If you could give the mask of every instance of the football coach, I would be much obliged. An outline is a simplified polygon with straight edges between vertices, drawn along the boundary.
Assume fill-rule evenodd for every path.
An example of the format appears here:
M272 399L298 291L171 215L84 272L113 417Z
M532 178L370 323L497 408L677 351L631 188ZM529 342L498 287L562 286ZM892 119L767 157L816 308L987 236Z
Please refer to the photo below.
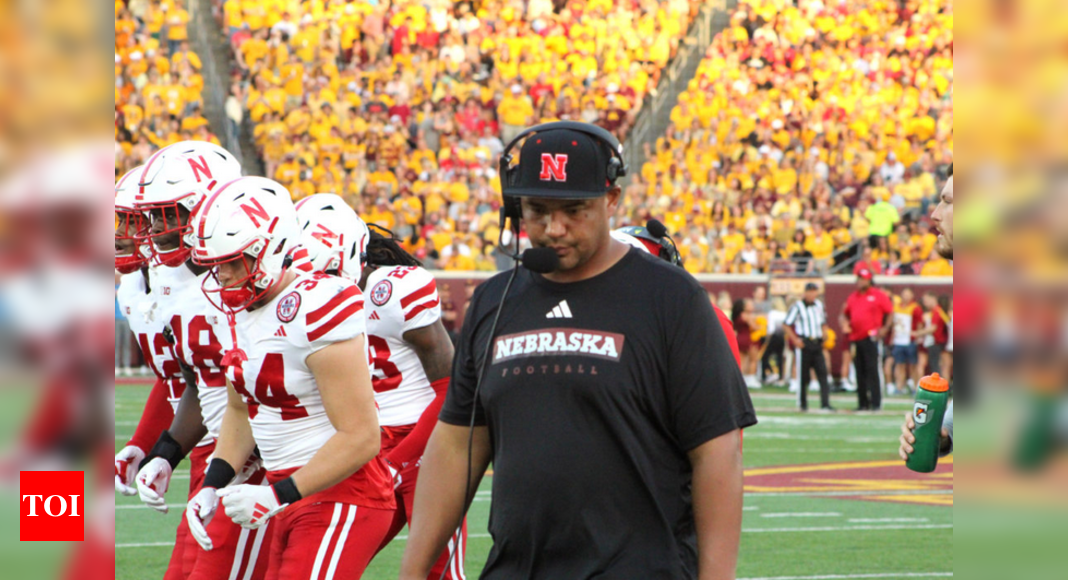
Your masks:
M526 267L497 275L477 287L462 328L446 402L422 460L410 535L401 566L401 579L423 580L454 532L491 461L494 467L489 525L493 545L481 577L485 579L734 579L741 528L743 495L741 429L757 423L750 397L705 290L685 271L611 238L609 220L621 202L621 191L614 181L626 173L620 145L611 134L591 124L560 122L536 126L520 134L503 152L501 170L505 215L523 226L533 246L554 255L551 268ZM524 138L517 165L510 164L512 150Z

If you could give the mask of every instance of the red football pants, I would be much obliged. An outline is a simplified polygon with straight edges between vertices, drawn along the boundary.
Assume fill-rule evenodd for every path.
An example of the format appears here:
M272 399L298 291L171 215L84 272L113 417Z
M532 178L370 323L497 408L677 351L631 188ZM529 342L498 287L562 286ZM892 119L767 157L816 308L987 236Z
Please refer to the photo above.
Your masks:
M184 514L178 527L175 546L164 580L211 580L223 578L238 580L262 580L267 574L267 559L273 528L269 523L256 530L245 529L235 524L226 515L220 507L206 528L213 543L213 550L204 552L190 532ZM209 457L214 452L214 443L193 449L190 455L190 499L202 485ZM245 483L258 484L264 481L266 473L262 468Z
M401 484L395 490L395 496L398 507L388 533L378 551L384 549L411 520L420 461L416 461L400 472ZM435 563L427 580L439 580L448 565L449 571L445 578L449 580L465 580L464 566L467 538L466 517L462 525L460 538L450 538L448 545ZM401 443L415 425L400 427L393 427L383 430L381 445L381 454L384 455ZM456 555L450 560L450 553L456 549Z
M308 579L312 580L353 579L360 578L389 528L394 511L364 507L338 502L320 502L285 510L269 522L274 527L267 580Z

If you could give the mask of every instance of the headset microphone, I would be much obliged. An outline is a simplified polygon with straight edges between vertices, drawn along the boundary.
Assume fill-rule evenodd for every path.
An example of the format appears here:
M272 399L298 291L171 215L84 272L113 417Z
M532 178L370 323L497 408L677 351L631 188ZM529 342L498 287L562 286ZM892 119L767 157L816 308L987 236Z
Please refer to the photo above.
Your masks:
M560 261L558 256L554 250L550 248L532 248L523 252L521 260L524 267L533 272L544 274L555 271L559 267Z
M667 235L668 231L665 225L660 221L656 219L651 219L646 222L646 227L651 235L657 238L663 238Z

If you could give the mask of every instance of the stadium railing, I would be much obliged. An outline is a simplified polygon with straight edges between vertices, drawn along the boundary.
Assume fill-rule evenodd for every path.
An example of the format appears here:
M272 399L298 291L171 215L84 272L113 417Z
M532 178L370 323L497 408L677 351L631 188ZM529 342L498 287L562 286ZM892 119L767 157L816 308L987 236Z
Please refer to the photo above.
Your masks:
M626 138L624 157L631 171L624 180L628 185L639 172L644 161L643 144L647 143L651 145L665 132L671 111L677 101L678 94L685 89L715 34L714 25L717 14L726 12L729 7L736 4L736 0L718 0L702 7L686 35L680 43L678 52L663 74L657 86L647 96L637 120Z
M189 0L188 9L190 16L189 34L192 48L201 58L203 66L202 74L208 87L229 87L229 53L220 50L217 41L219 28L213 17L209 0ZM204 95L204 112L223 147L232 153L240 163L245 164L238 132L225 115L225 100L228 90L205 90Z

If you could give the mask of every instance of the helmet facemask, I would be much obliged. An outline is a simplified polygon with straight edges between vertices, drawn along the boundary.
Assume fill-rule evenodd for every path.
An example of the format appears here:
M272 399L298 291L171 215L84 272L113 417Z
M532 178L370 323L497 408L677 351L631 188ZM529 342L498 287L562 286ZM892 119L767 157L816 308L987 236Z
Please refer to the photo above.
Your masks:
M268 244L261 240L255 240L241 252L209 261L197 260L198 264L210 267L210 276L206 277L202 283L202 290L212 304L221 311L235 313L252 307L269 293L279 279L270 276L261 267L263 254L267 251ZM224 286L219 275L219 267L231 267L241 274ZM212 279L212 286L207 282Z
M115 236L116 244L115 269L122 274L127 274L137 271L147 263L148 258L145 254L143 241L147 232L149 221L142 212L122 207L115 207ZM129 249L119 246L130 246L129 253L119 253Z
M195 241L190 217L201 204L202 199L194 193L174 201L156 204L139 205L138 208L150 214L150 220L141 241L150 251L152 264L169 267L177 267L185 263L190 257ZM160 243L171 237L176 240L175 247L165 250L159 247ZM162 229L157 231L156 224L162 222Z

